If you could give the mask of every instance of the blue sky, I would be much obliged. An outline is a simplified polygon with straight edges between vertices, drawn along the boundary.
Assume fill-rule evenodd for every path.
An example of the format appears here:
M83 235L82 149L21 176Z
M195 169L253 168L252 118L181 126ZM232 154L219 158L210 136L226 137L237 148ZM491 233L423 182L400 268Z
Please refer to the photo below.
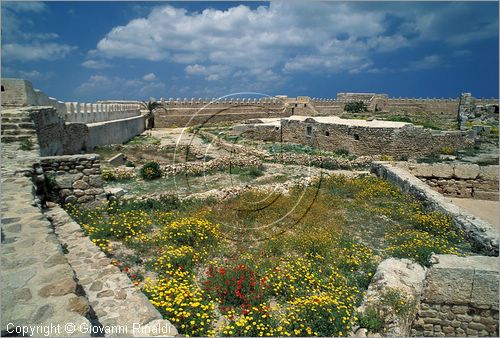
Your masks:
M470 92L477 97L498 97L499 87L498 2L295 2L291 1L253 2L2 2L2 77L18 77L30 80L35 87L62 101L92 101L100 99L122 99L214 97L245 91L253 91L273 95L324 97L333 98L337 92L373 92L386 93L393 97L458 97L461 92Z

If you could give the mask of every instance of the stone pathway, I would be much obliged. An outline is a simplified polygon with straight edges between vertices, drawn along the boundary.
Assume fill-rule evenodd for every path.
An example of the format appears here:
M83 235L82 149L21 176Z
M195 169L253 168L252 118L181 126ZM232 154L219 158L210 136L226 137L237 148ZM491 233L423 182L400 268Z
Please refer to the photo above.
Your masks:
M449 198L449 201L454 204L476 216L490 223L495 226L497 230L500 230L499 207L499 201L494 201L473 199L453 198Z
M33 204L32 184L30 179L22 174L23 170L28 169L38 156L38 150L26 151L19 151L19 143L15 142L8 144L2 144L2 166L1 227L2 235L0 252L2 269L0 273L1 297L1 325L2 335L11 333L16 326L36 325L35 328L45 329L52 324L71 323L77 326L92 327L87 317L89 307L85 297L80 296L74 274L63 253L49 222ZM90 333L71 332L62 326L52 328L50 336L90 336ZM31 335L40 336L44 334L39 332Z

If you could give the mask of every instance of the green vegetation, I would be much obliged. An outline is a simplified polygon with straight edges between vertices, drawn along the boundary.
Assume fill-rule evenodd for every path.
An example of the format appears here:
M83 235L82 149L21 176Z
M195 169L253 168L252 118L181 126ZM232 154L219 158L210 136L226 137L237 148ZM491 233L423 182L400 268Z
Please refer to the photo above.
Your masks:
M141 169L140 170L140 175L142 179L147 180L153 180L161 177L162 173L162 171L158 163L154 161L152 161L143 165Z
M31 139L27 138L20 141L20 145L19 149L24 151L28 151L33 150L34 146L34 144Z
M124 144L127 145L139 145L148 144L159 145L161 141L160 140L159 138L153 136L145 135L138 135L133 138Z
M354 178L331 176L318 181L309 187L292 189L287 195L270 192L249 191L224 201L205 200L182 202L170 195L159 201L130 201L88 210L68 205L68 211L82 227L87 235L123 269L129 270L129 275L145 293L153 305L185 335L254 336L343 336L348 334L353 324L357 322L356 311L373 274L378 260L388 256L406 257L428 265L429 257L421 252L448 253L466 253L470 249L459 232L454 231L449 218L438 212L425 212L424 207L417 199L402 193L388 182L369 176ZM407 313L414 308L402 295L388 292L381 301L399 315ZM378 327L376 315L368 313L361 319L374 330ZM115 246L125 246L129 253L122 257ZM142 280L143 275L156 276Z
M345 105L344 110L349 113L358 113L367 112L368 110L366 104L362 101L353 101L355 102L350 102Z
M371 332L375 333L380 331L382 328L382 319L381 321L380 315L377 310L371 307L367 307L364 314L360 314L358 315L359 319L359 323L361 327L365 328Z
M235 168L231 168L230 173L235 175L239 175L245 177L256 178L261 176L264 175L264 168L261 164L261 166L254 166L242 168L237 167Z

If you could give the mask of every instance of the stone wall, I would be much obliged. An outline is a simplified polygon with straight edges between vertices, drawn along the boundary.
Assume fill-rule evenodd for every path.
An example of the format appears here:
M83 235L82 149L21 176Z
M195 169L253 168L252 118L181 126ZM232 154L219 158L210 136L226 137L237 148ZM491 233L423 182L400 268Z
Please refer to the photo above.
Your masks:
M431 187L445 196L464 198L471 198L487 200L498 200L499 196L499 185L498 181L499 165L481 166L474 164L447 164L443 163L427 164L399 163L398 165L408 170L413 174Z
M383 155L416 157L440 152L442 148L447 147L454 149L461 149L471 147L474 141L468 137L466 133L457 131L439 132L407 123L382 121L347 120L334 117L308 117L294 116L281 121L283 141L301 144L319 148L326 151L346 150L355 155Z
M169 106L155 111L155 126L160 128L176 126L179 127L185 127L223 122L240 121L253 118L262 118L283 117L290 116L290 113L285 111L282 105L270 104L268 106L248 103L248 104L232 104L227 103L203 108L203 106L199 107L195 104L189 107L179 106Z
M53 107L59 116L60 116L67 122L92 123L126 118L141 115L141 106L138 102L114 103L91 103L63 102L49 96L37 89L33 89L32 85L29 81L18 79L8 79L8 78L0 80L4 90L2 93L2 106L42 106Z
M433 190L426 184L405 169L383 162L373 162L371 171L378 176L385 179L399 187L402 191L413 195L423 202L428 210L437 210L451 216L453 225L457 228L462 230L470 242L474 245L475 249L485 255L498 256L499 251L498 247L499 243L499 238L498 231L495 226L475 216L446 200L446 198L436 191Z
M64 119L51 107L30 107L28 108L17 108L18 113L25 113L33 122L40 147L40 154L43 156L50 156L70 154L92 151L95 147L110 144L121 144L142 133L145 129L144 115L121 119L95 123L65 123Z
M42 157L40 160L41 167L45 176L48 191L54 202L83 204L102 201L106 199L103 188L103 181L101 175L100 162L99 155L93 154L87 154L83 155L74 155L62 156Z
M433 257L435 264L427 272L425 284L417 317L412 326L412 336L489 336L498 337L498 312L499 280L498 257L473 256L461 257L450 255L437 255Z
M121 144L142 133L145 129L145 121L144 123L145 116L139 116L110 121L87 124L88 134L86 142L86 149L91 152L95 147L110 144Z

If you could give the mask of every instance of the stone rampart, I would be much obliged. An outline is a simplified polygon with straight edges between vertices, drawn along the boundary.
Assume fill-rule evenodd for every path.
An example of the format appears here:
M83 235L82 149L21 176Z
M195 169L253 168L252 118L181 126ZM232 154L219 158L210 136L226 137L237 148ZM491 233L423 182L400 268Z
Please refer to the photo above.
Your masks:
M51 107L31 107L27 108L18 108L18 112L24 112L30 117L33 122L40 147L40 152L42 156L50 156L70 154L92 151L95 147L110 144L120 144L127 141L145 130L145 117L141 115L127 118L94 123L65 123L64 119Z
M499 185L498 181L499 165L481 166L474 164L447 164L443 163L429 164L398 163L398 166L403 167L427 184L432 188L445 196L464 198L471 198L489 200L498 200L499 196Z
M2 95L2 106L46 106L53 107L60 116L67 122L92 123L120 119L126 118L134 116L139 116L141 107L140 103L91 103L63 102L48 96L38 89L34 89L31 83L27 80L15 79L2 79L1 82L3 88Z
M87 154L83 155L73 155L45 157L40 158L40 164L46 179L47 190L54 200L53 202L83 204L102 201L106 199L103 188L103 181L101 175L100 162L99 155L93 154Z
M498 257L473 256L461 257L450 255L437 255L433 257L434 264L427 272L424 289L416 319L413 324L411 332L413 336L489 336L498 337L498 312L499 278Z
M498 232L496 228L491 224L475 216L455 205L447 201L445 197L433 190L426 184L405 169L383 162L373 162L371 171L378 176L385 179L399 187L402 191L412 194L422 201L429 210L437 210L451 216L453 225L457 228L461 229L477 250L484 254L494 256L498 256L499 251L498 247L499 243Z

